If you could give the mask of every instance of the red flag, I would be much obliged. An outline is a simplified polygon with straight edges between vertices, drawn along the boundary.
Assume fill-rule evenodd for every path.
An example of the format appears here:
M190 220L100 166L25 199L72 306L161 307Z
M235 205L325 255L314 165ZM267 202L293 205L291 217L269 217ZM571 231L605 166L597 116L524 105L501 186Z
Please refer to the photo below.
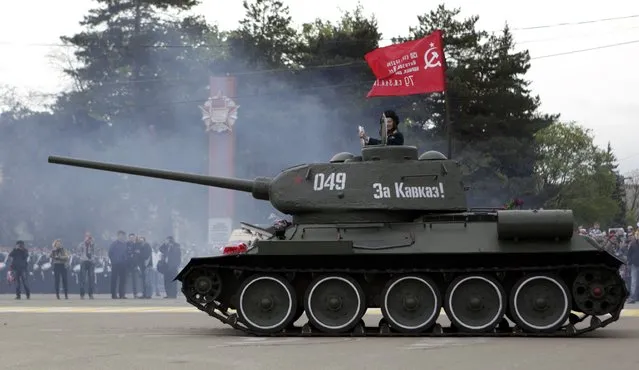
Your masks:
M377 79L366 97L385 96L402 96L446 91L442 34L439 29L429 35L421 39L376 49L366 54L365 58Z

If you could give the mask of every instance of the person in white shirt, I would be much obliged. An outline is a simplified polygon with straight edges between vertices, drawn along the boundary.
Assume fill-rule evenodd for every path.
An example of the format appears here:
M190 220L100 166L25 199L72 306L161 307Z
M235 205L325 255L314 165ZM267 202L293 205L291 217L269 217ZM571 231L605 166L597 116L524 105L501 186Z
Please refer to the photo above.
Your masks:
M150 288L149 292L155 292L155 296L161 296L160 291L160 281L161 277L159 272L157 270L157 265L159 261L161 256L159 250L158 252L157 246L153 246L153 251L151 257L151 265L147 271L148 275L148 280L150 284Z

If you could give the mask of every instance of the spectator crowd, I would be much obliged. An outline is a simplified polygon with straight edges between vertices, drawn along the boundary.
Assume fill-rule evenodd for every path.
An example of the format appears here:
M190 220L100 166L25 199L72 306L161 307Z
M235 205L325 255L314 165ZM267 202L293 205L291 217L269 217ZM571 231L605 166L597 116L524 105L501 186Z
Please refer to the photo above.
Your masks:
M18 241L13 249L0 247L0 294L14 291L17 299L22 299L23 295L28 299L32 293L55 293L58 299L69 299L69 293L77 292L81 299L88 298L93 300L94 294L110 293L112 299L127 299L127 293L138 299L150 299L154 296L160 297L163 292L166 298L177 298L178 290L178 283L172 280L193 255L194 249L186 250L170 236L163 241L150 244L144 236L118 231L116 239L106 248L98 247L90 233L86 233L82 242L75 247L66 247L60 239L54 240L50 248L29 247L22 241ZM599 224L595 223L591 228L579 226L577 233L594 238L605 250L626 262L619 270L630 292L629 303L633 303L639 300L639 230L630 225L625 228L611 228L606 231L602 230Z
M611 228L606 231L602 230L599 224L595 223L592 227L588 228L580 226L578 230L579 234L589 236L595 239L605 250L623 260L625 263L620 270L620 274L623 278L630 293L628 303L635 303L639 298L639 230L632 226L628 226L625 228Z
M160 297L163 292L166 298L177 298L178 290L177 282L173 281L179 270L189 260L191 251L183 251L182 246L170 236L158 243L149 243L144 236L118 231L115 241L105 243L105 248L98 246L90 233L86 233L82 242L75 246L69 246L59 239L54 240L49 248L29 246L23 241L17 241L14 248L0 248L0 294L15 292L15 299L30 298L32 293L55 293L58 299L69 299L69 294L79 294L81 299L93 299L95 294L111 293L111 299L126 299L128 294L137 299L150 299L154 296Z

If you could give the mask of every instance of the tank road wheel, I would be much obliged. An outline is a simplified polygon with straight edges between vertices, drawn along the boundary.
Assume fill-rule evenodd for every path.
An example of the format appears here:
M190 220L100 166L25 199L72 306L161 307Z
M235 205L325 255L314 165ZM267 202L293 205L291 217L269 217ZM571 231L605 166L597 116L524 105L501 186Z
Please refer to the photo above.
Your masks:
M553 332L561 328L568 318L571 311L571 299L569 291L564 282L560 278L550 275L536 274L521 278L515 285L512 290L510 300L510 308L512 316L514 322L525 331L543 333Z
M499 282L494 277L483 275L467 275L456 278L449 286L445 297L444 308L447 315L453 325L461 331L472 333L492 332L501 320L506 310L506 302L505 293Z
M295 290L287 280L275 275L267 275L257 274L249 278L243 282L239 290L240 294L238 300L237 310L240 321L247 325L248 328L259 333L268 334L281 331L289 326L295 317L297 306L297 301Z
M389 281L381 294L383 298L381 308L382 314L392 328L398 331L408 333L418 333L429 329L436 323L442 306L440 293L435 283L428 277L407 275L409 276L399 276Z
M345 332L355 327L360 321L366 311L366 306L364 293L361 287L352 277L345 275L324 275L313 280L310 284L305 294L304 305L305 310L311 324L316 328L327 333L338 333Z
M189 272L186 276L182 289L185 296L193 300L199 304L206 304L212 302L220 295L222 287L222 281L220 276L215 270L204 267L198 267Z

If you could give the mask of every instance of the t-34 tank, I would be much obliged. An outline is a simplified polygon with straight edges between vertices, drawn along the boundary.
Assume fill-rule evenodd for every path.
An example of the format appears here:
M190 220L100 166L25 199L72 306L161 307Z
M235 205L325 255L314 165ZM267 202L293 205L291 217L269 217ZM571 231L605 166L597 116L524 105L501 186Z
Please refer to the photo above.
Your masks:
M257 199L270 201L274 208L293 217L291 223L268 230L247 226L264 236L247 247L240 245L226 248L227 255L192 259L176 277L182 284L182 291L189 303L232 327L256 335L313 336L370 335L385 336L512 335L563 336L581 334L618 320L628 293L618 271L623 262L604 250L592 239L575 234L572 210L516 210L468 209L459 164L432 150L419 156L416 148L409 146L371 146L362 148L361 156L339 152L330 162L300 165L285 170L275 177L251 180L204 176L49 156L52 163L186 182L251 193ZM364 326L362 319L367 310L381 311L382 319L377 327ZM293 326L305 312L309 322L301 326ZM448 318L441 318L442 308Z

